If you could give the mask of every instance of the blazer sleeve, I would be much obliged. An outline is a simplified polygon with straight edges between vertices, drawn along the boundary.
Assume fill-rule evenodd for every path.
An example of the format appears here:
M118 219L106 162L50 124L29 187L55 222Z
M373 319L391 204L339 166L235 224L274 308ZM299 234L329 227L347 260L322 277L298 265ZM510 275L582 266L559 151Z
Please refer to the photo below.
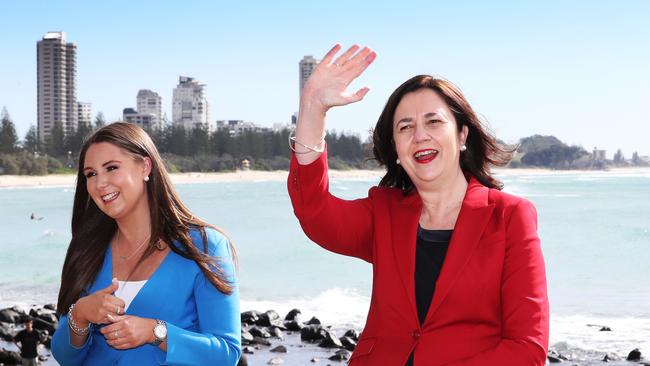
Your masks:
M70 328L68 324L68 317L66 313L60 317L57 328L52 337L51 344L51 351L54 358L63 366L72 366L83 365L93 342L92 334L92 329L85 343L80 347L76 347L70 343Z
M341 254L360 258L368 262L372 262L372 188L368 198L353 200L343 200L332 195L329 191L327 149L318 159L308 165L300 165L294 155L292 155L288 180L288 189L294 212L307 236L325 249Z
M230 279L233 286L233 292L229 295L223 294L212 285L201 271L197 276L194 283L194 294L198 314L199 332L190 331L171 324L167 324L168 331L167 342L166 365L236 365L240 357L241 351L241 328L239 306L239 294L234 265L230 250L230 245L225 237L213 230L206 229L209 245L209 253L218 258L218 263L223 273Z
M459 366L499 365L503 366L544 365L547 357L549 334L549 311L545 267L537 230L537 215L535 207L527 200L522 199L513 209L507 224L506 233L506 251L501 286L502 318L502 339L496 347L450 365Z

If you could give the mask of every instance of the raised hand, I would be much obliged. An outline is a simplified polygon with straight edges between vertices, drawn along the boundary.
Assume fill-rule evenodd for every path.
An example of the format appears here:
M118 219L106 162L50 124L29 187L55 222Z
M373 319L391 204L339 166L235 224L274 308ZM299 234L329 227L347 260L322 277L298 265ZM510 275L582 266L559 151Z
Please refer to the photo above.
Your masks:
M78 325L85 326L89 323L100 324L105 324L111 322L111 318L124 313L125 306L125 302L121 299L113 295L119 285L115 278L109 286L94 293L78 300L73 312L73 315Z
M153 330L157 322L153 319L142 318L134 316L127 315L125 316L118 316L112 318L113 323L100 329L109 345L116 349L125 349L134 348L154 341Z
M325 114L331 107L345 105L359 101L366 95L369 90L366 86L353 93L348 92L347 87L376 59L376 53L366 46L360 50L358 45L354 45L337 58L335 58L341 47L338 43L328 52L313 72L304 87L301 95L300 110L295 133L295 146L296 158L299 164L308 164L317 159L320 155L319 149L324 146L325 126Z
M365 86L354 93L347 92L347 88L351 82L355 79L373 62L376 57L376 53L369 48L365 47L359 51L360 46L354 45L337 58L333 59L342 47L338 43L329 51L315 69L305 85L302 94L301 104L307 107L305 104L325 112L331 107L345 105L359 101L365 96L369 89Z

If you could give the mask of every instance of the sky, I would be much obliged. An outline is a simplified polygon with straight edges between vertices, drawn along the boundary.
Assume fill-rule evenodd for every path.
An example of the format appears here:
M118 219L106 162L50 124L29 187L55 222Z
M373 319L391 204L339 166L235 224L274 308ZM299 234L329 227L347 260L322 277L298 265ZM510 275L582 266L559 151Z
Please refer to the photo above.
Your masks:
M337 42L346 47L354 43L367 45L377 52L377 59L350 88L354 90L367 85L371 90L362 102L329 111L327 129L359 134L365 140L392 91L411 76L424 73L443 77L457 84L497 137L509 143L533 134L554 135L566 143L607 150L609 158L619 147L628 159L634 151L650 156L650 0L592 1L388 1L175 1L159 0L53 1L4 1L0 6L0 108L7 108L21 138L36 121L36 43L49 31L66 31L67 41L77 44L77 99L93 104L93 115L100 111L111 121L120 119L123 107L135 107L138 89L152 89L163 97L163 110L171 118L171 97L180 75L194 77L206 85L211 120L239 119L265 126L288 122L298 107L298 63L305 54L320 58Z

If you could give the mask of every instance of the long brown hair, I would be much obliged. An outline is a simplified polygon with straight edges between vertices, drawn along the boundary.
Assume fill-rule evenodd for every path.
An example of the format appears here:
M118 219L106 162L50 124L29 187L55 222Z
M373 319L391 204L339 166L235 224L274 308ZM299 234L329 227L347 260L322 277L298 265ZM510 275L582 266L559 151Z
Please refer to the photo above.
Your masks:
M85 141L80 151L71 225L72 236L63 266L57 309L58 314L66 312L69 306L80 298L81 294L95 279L101 269L106 251L111 240L117 229L116 221L101 211L89 195L83 170L87 150L93 143L108 142L120 148L135 159L142 161L148 156L151 160L150 180L145 187L150 210L151 232L150 241L140 261L154 252L160 239L169 244L171 250L188 259L194 260L211 283L221 292L228 295L233 291L232 280L225 275L216 259L208 254L206 227L211 227L223 233L221 230L195 217L180 199L172 184L158 151L150 137L142 128L130 123L118 122L106 126L98 130ZM192 229L200 230L203 247L201 252L193 243L190 233ZM228 240L233 260L237 260L232 244Z
M396 163L397 155L393 139L393 122L395 111L404 95L423 89L430 89L437 93L446 103L452 112L456 120L458 131L462 131L463 126L468 126L468 135L465 143L467 150L461 153L459 162L463 172L471 174L481 183L490 188L502 189L503 184L492 176L490 172L490 166L505 166L511 160L514 150L500 144L493 135L483 125L458 87L446 80L433 77L429 75L418 75L406 81L395 90L389 98L378 120L373 132L373 151L374 157L380 164L385 166L387 171L381 180L379 186L399 188L407 195L414 187L410 178L401 166Z

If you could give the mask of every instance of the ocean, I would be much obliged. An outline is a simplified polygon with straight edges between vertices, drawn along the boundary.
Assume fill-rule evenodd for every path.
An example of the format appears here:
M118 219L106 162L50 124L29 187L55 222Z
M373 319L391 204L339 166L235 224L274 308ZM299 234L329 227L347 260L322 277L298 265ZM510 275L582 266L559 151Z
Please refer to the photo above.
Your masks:
M505 184L505 191L531 199L537 208L539 217L539 233L546 262L551 306L551 346L571 354L602 352L624 356L635 347L650 355L650 178L650 170L640 170L635 172L577 172L537 173L510 171L498 176ZM293 214L284 181L256 181L191 184L176 185L180 195L195 214L225 230L234 242L239 256L242 310L276 310L282 315L294 308L301 309L306 319L314 315L335 329L362 328L367 314L372 281L370 265L360 260L329 253L306 238ZM0 308L16 305L26 306L56 302L61 268L69 240L73 186L35 188L1 188L0 196ZM379 179L336 179L331 182L331 191L343 199L365 197L369 188L377 183ZM607 325L612 332L602 332L595 325ZM43 220L30 220L31 213Z

